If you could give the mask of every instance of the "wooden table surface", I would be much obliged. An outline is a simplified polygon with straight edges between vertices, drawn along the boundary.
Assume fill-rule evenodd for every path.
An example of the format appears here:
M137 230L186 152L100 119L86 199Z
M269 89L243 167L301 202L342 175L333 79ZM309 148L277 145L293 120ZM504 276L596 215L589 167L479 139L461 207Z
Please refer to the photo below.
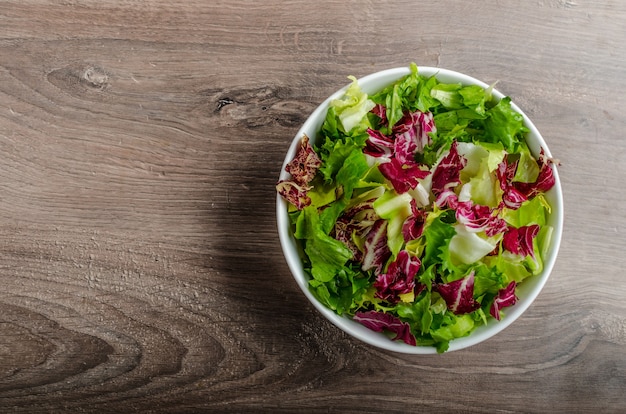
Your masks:
M626 193L623 186L626 170L626 3L620 1L550 0L526 1L260 1L6 0L0 4L0 412L338 412L626 412ZM286 150L302 122L323 99L348 82L347 78L412 63L461 71L499 87L531 117L562 164L560 168L566 211L561 251L550 280L527 313L496 337L472 348L440 355L418 356L391 353L360 343L323 319L299 290L283 258L276 232L274 188Z

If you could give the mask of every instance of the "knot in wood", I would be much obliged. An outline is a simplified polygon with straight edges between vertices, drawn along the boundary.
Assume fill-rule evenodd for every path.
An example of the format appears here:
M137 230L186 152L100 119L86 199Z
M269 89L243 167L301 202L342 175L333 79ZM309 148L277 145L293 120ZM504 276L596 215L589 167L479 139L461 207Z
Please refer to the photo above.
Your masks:
M81 78L91 86L95 88L101 89L105 88L108 84L108 77L106 73L101 69L92 66L88 66L85 70Z

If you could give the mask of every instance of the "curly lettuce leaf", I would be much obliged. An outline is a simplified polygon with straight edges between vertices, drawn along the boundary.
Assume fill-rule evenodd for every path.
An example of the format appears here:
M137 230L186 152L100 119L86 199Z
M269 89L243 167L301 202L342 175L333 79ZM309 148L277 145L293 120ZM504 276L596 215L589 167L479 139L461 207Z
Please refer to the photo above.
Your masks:
M399 316L404 319L411 322L415 328L416 333L418 332L422 337L420 343L427 339L433 319L431 308L431 293L427 290L423 290L423 292L413 303L399 303L396 308Z
M403 116L405 111L415 112L414 111L428 112L441 104L431 95L431 89L439 83L437 79L433 76L427 78L419 74L416 63L411 63L410 68L410 73L395 84L387 87L378 93L371 96L371 99L378 104L384 105L386 109L387 127L388 132Z
M423 232L424 243L425 245L422 260L422 265L425 268L442 264L442 253L444 258L448 252L448 247L451 239L456 234L456 230L452 224L442 220L442 213L431 212L427 217ZM431 281L434 280L435 275L433 273Z
M469 335L475 326L474 320L470 314L456 315L447 313L443 319L444 319L440 326L430 331L431 336L436 342L437 351L440 353L445 352L448 348L451 340Z
M514 110L511 106L511 99L508 97L504 97L494 106L486 111L488 116L484 122L484 126L486 134L485 139L494 143L501 142L505 150L509 153L515 153L520 142L524 140L524 135L529 131L523 124L523 118L521 114Z
M360 151L353 151L344 159L343 164L339 169L335 177L336 185L342 189L343 197L349 200L352 196L352 192L355 187L364 176L368 172L370 168L367 162L364 154Z
M340 122L344 133L349 133L356 128L363 131L371 126L366 115L375 107L375 103L369 99L367 94L362 91L355 76L348 76L352 82L343 96L330 102L330 107L334 109L335 115Z
M457 146L464 151L465 157L468 161L466 166L461 172L461 180L463 183L459 195L459 201L471 201L475 204L487 206L493 208L498 207L502 198L503 191L500 184L496 171L498 166L504 157L505 153L500 145L490 148L481 145L465 144L461 143Z
M364 277L361 271L350 266L345 266L338 271L334 278L326 282L323 282L313 278L309 282L309 286L311 291L321 303L341 315L345 313L352 314L354 310L359 308L362 304L361 302L366 294L370 284L368 278Z
M520 227L524 225L535 224L543 227L546 223L548 214L550 213L551 209L544 196L540 194L532 199L525 201L516 209L504 209L502 213L503 219L510 225L516 227Z
M319 149L322 165L319 170L326 182L330 183L334 181L339 171L344 165L348 157L362 157L363 161L366 161L361 150L364 146L368 135L362 135L353 137L346 137L338 141L328 137L320 149ZM356 179L362 178L359 175Z
M458 109L463 107L463 98L459 92L462 87L461 83L453 84L449 84L439 83L431 88L431 96L437 100L447 109Z
M465 107L473 111L478 115L482 116L485 115L485 103L491 99L491 94L489 90L485 90L481 87L477 85L469 85L462 88L458 91L462 98L463 104Z
M352 256L351 250L343 243L328 235L322 228L319 214L315 206L310 206L303 209L296 223L296 229L295 233L296 237L304 240L305 246L304 250L311 264L311 273L314 278L322 282L327 282L334 278Z

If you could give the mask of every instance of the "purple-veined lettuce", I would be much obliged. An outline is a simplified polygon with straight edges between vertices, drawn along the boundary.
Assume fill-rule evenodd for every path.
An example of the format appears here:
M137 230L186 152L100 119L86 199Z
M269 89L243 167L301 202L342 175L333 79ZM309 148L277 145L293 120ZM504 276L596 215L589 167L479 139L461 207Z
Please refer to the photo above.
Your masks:
M493 236L499 233L504 233L507 229L507 225L504 219L500 218L497 210L483 205L474 204L470 201L466 201L464 202L459 202L455 214L458 222L465 225L468 230L472 232L479 232L484 231L487 236Z
M321 164L321 160L309 142L309 139L306 135L302 137L300 145L295 157L291 162L286 165L285 169L292 177L295 182L301 184L308 184L315 176Z
M373 285L376 290L376 297L391 303L398 303L401 299L401 295L412 294L416 288L415 279L421 264L419 258L413 257L406 251L399 252L395 261L391 262L385 272L378 274L377 278Z
M406 164L394 157L388 162L379 165L379 170L391 183L397 193L401 194L413 189L419 184L419 180L428 176L430 172L423 169L416 163Z
M533 241L539 231L539 226L536 224L527 226L523 226L519 228L509 227L504 236L502 242L503 247L508 251L515 254L523 256L530 256L534 258L535 254L534 252Z
M373 199L362 201L347 209L336 221L333 231L333 237L343 242L353 252L353 261L362 263L364 259L364 252L360 250L355 241L355 235L361 237L369 232L376 223L382 226L384 222L379 220L380 219L373 208ZM383 256L380 260L386 260ZM383 247L386 245L382 243Z
M282 180L277 185L277 192L291 204L295 206L298 210L302 210L305 207L311 204L311 200L307 193L311 188L305 185L301 185L292 180Z
M309 139L305 134L301 140L300 145L293 160L285 166L285 170L291 174L292 180L283 180L277 184L277 192L286 199L299 210L311 204L311 200L307 193L311 188L309 184L315 176L322 162L310 144Z
M380 172L391 182L395 190L399 193L404 193L416 187L421 179L429 175L429 171L415 161L416 154L423 153L425 147L431 143L430 133L436 132L432 113L414 112L406 112L402 118L393 126L391 136L387 136L378 130L367 129L368 137L364 150L365 154L378 158L382 158L379 168ZM381 115L381 105L376 105L377 113Z
M390 138L386 136L380 131L374 130L368 127L367 132L369 136L366 142L363 152L368 155L379 158L382 157L388 159L393 154L394 150L394 141Z
M395 334L394 340L401 340L410 345L416 345L416 340L411 331L410 326L407 322L403 322L400 318L391 314L377 311L357 311L354 316L353 319L372 330L379 332L388 331Z
M437 165L434 171L432 179L432 191L436 199L435 204L440 208L446 207L455 209L458 202L458 195L455 191L456 187L461 184L460 175L461 170L466 166L466 159L457 152L457 142L454 140L448 153Z
M425 148L433 142L429 134L436 132L436 127L434 123L433 114L429 112L426 113L419 111L413 112L405 112L404 115L392 129L394 137L394 148L396 157L405 164L414 163L414 157L416 153L423 153Z
M362 269L366 271L374 269L378 274L382 271L387 261L391 255L391 252L387 243L387 221L380 219L374 223L365 236L363 257L362 262Z
M511 281L508 286L499 290L490 309L490 313L496 320L500 320L501 318L500 312L503 308L511 306L515 304L517 300L515 293L516 283L515 281Z
M434 288L444 299L450 311L457 315L470 313L478 309L481 305L474 298L474 273L473 271L464 277L453 282L436 284Z
M531 183L518 182L514 183L515 188L528 199L536 195L547 191L555 185L555 179L551 165L553 161L545 156L543 149L541 149L540 157L541 165L537 179Z
M418 208L416 199L412 199L410 203L411 209L411 214L404 222L402 228L402 232L405 242L408 242L412 240L418 239L423 233L427 215L428 215L427 211Z

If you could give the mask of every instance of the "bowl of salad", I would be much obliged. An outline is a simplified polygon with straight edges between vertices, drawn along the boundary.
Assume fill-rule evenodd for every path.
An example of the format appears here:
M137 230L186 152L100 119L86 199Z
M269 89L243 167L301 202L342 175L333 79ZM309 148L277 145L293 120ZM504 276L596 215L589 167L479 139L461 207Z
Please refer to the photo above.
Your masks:
M530 306L545 285L557 257L563 226L563 203L557 165L539 131L510 98L484 82L450 70L413 65L378 72L359 79L350 76L350 83L326 99L310 116L296 134L284 160L277 186L277 223L281 245L290 270L303 293L330 322L361 341L387 350L415 354L443 353L478 344L508 327Z

